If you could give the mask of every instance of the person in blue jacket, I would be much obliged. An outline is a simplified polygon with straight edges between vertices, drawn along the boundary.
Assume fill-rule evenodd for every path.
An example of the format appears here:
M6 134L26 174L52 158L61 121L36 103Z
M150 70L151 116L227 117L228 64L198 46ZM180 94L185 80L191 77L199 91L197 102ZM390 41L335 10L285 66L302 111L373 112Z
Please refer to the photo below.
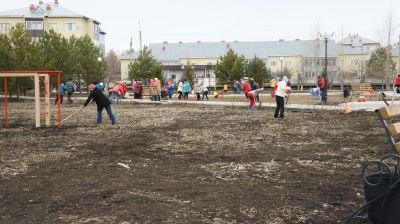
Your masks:
M59 90L60 94L60 102L62 105L63 101L63 97L65 93L67 90L67 89L64 84L65 83L61 83L60 86ZM57 104L58 100L58 93L56 96L55 104Z
M184 99L187 100L188 98L189 93L191 90L191 86L189 82L190 81L185 80L184 82L183 89L184 95Z
M174 93L174 86L172 82L171 81L168 85L167 92L167 96L168 94L169 99L172 99L172 97Z

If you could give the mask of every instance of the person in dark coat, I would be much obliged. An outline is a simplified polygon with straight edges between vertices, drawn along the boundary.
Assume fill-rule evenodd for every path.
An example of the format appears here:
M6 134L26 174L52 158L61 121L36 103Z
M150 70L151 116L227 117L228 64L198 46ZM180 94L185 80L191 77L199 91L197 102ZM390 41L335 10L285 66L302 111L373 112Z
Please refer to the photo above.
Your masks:
M65 86L67 91L67 95L68 101L69 103L73 103L73 101L72 96L75 91L75 87L74 89L75 86L71 79L70 79L66 82Z
M88 88L90 92L90 94L85 102L83 107L85 107L93 100L97 105L97 112L98 110L97 117L97 123L99 126L102 122L102 113L104 108L105 108L113 125L117 122L116 121L115 117L112 112L111 105L111 103L108 97L104 95L104 93L100 90L93 84L90 84Z

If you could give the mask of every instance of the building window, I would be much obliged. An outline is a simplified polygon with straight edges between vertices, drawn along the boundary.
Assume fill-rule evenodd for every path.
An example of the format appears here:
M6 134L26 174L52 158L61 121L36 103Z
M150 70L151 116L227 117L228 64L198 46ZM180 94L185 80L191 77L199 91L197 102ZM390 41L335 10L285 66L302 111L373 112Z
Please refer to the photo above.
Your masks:
M75 23L65 23L64 26L64 31L67 31L72 32L77 30L77 27Z
M49 29L51 29L55 31L59 30L57 28L57 24L55 23L50 23L49 25Z
M98 24L94 23L94 33L100 33L100 29Z
M297 63L297 68L299 68L299 70L302 66L302 62L300 61L298 62Z
M10 30L10 24L8 23L0 23L0 32L6 32Z
M100 40L100 28L98 24L94 23L94 39L98 41Z
M29 30L43 30L43 21L27 21L26 24L26 29Z
M285 67L291 67L292 64L291 61L286 61L285 63Z
M272 61L271 63L270 61L270 66L275 67L277 66L277 62L276 61Z
M351 65L354 66L358 65L358 61L356 60L351 60Z

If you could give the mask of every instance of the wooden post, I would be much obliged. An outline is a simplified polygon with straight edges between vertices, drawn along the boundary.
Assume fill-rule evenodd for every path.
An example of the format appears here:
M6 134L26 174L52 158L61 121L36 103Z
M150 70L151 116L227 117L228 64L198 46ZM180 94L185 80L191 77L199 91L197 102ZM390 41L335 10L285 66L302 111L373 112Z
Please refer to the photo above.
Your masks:
M57 74L57 82L58 90L57 88L58 94L57 93L58 101L58 127L60 130L61 126L61 100L60 83L61 82L60 77L61 75L59 71Z
M47 74L45 74L45 124L46 126L50 126L50 90L49 75Z
M5 105L5 128L8 128L9 127L8 120L8 81L7 77L4 77L4 83L5 91L4 89Z
M36 128L39 128L40 126L40 85L39 74L35 74L34 76L35 88L35 114Z

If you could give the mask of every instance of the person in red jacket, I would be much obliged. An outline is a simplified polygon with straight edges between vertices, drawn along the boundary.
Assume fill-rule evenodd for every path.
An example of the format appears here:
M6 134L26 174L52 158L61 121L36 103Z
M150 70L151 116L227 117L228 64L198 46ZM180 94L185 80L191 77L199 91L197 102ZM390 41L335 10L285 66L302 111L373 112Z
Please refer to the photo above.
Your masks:
M398 88L400 88L400 74L398 74L395 80L395 86Z
M248 91L249 92L251 91L251 87L249 83L245 80L242 82L242 90L245 95L247 99L249 99L248 95Z
M125 81L122 81L121 84L121 96L124 100L125 96L125 95L127 91L127 85Z

